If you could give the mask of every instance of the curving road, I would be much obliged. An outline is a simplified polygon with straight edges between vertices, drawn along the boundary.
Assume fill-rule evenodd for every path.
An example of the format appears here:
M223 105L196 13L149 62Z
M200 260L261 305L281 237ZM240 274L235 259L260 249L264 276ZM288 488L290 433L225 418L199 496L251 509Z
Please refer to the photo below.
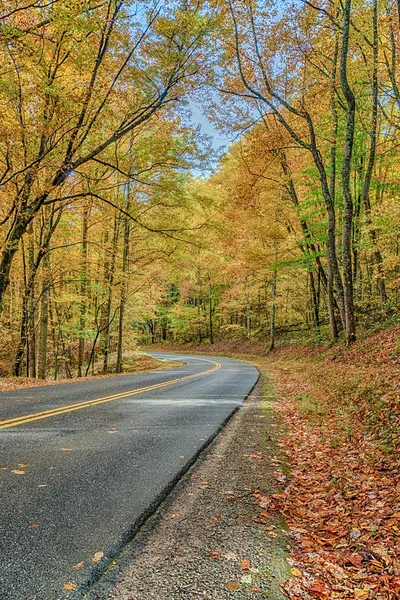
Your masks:
M258 379L258 371L247 364L230 359L176 354L151 353L154 357L185 361L186 365L178 369L115 377L0 393L0 600L57 600L80 595L134 535L141 523L150 514L246 397Z

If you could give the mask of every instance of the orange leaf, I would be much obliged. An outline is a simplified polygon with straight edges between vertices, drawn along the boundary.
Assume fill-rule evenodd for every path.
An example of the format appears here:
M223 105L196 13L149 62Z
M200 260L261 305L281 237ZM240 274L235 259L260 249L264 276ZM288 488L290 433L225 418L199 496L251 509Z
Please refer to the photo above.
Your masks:
M309 589L309 590L313 595L322 600L329 598L330 594L330 589L326 585L322 583L316 582Z
M77 584L71 583L67 583L63 585L65 591L66 590L75 590L77 586L75 585Z
M242 561L238 563L239 567L243 570L249 570L250 568L250 563L248 559L243 559Z

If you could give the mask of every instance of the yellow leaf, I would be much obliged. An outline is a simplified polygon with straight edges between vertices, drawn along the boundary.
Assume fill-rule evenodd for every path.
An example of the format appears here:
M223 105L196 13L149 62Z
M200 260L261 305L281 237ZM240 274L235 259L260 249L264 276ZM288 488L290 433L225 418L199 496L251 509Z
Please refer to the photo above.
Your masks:
M354 597L360 600L365 600L369 598L369 590L359 588L355 588L354 591Z
M296 568L292 568L291 570L291 574L295 577L301 577L302 575L301 571L300 570Z

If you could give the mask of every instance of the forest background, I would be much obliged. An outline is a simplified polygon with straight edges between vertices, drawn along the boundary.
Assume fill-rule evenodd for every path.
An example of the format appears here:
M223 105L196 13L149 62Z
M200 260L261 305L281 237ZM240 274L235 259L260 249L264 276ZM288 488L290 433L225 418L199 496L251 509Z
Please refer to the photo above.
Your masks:
M1 343L1 373L43 379L124 370L124 357L140 343L186 343L255 340L271 348L289 332L316 341L343 339L349 346L358 332L378 322L397 323L400 282L399 247L400 208L397 167L399 155L399 6L393 1L200 2L40 1L3 2L0 30L1 53L0 220L2 242L0 263ZM190 104L196 103L223 133L236 139L217 163L211 140L189 121Z

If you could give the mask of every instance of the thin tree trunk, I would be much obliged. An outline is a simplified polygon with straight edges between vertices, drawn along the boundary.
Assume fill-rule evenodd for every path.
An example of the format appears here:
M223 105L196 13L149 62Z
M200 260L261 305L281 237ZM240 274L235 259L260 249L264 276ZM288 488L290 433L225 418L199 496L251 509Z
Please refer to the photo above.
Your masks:
M201 318L201 276L200 269L198 266L197 273L198 297L197 298L197 333L200 345L202 342Z
M81 298L80 303L80 307L79 328L80 330L79 339L77 373L77 377L82 377L85 353L85 337L84 333L86 326L87 296L87 256L88 234L88 227L89 207L85 205L82 215L82 234L81 257L82 265L81 263L80 282L80 294Z
M50 268L50 258L48 253L46 253L42 262L42 268L43 272L40 305L39 339L38 366L37 375L39 379L46 379L47 375L47 353L48 333L49 311L50 276L49 274Z
M214 344L213 327L213 289L211 283L211 279L209 275L209 334L210 344Z
M124 216L123 254L122 267L122 276L121 289L119 313L118 336L116 372L121 373L123 369L123 331L126 301L128 288L127 274L129 261L130 227L130 222L128 217ZM130 190L128 185L127 188L126 212L129 212L130 206ZM154 343L154 325L152 331L152 343Z
M277 270L278 269L274 268L272 282L272 295L271 300L270 323L270 343L269 350L272 351L275 347L275 330L276 308L276 304L277 282Z
M110 320L112 300L112 288L114 277L115 263L118 235L118 223L117 214L114 217L114 222L113 237L111 247L111 249L107 243L108 239L108 234L106 234L106 240L105 249L106 255L104 265L104 287L106 294L106 300L102 306L100 325L101 334L100 335L100 341L101 351L103 355L103 367L102 372L107 374L109 363L109 354L110 350L109 346L110 338Z
M315 326L318 330L320 326L319 305L319 301L318 292L315 283L314 272L309 272L311 296L313 311L313 318Z
M347 344L351 344L356 338L356 330L354 306L353 281L352 258L352 236L353 214L353 203L350 180L354 138L356 102L354 94L348 82L347 75L347 67L351 9L351 0L346 0L344 7L341 57L340 64L340 83L347 104L346 121L345 146L342 167L342 189L344 201L344 214L342 247L345 321L345 335Z

